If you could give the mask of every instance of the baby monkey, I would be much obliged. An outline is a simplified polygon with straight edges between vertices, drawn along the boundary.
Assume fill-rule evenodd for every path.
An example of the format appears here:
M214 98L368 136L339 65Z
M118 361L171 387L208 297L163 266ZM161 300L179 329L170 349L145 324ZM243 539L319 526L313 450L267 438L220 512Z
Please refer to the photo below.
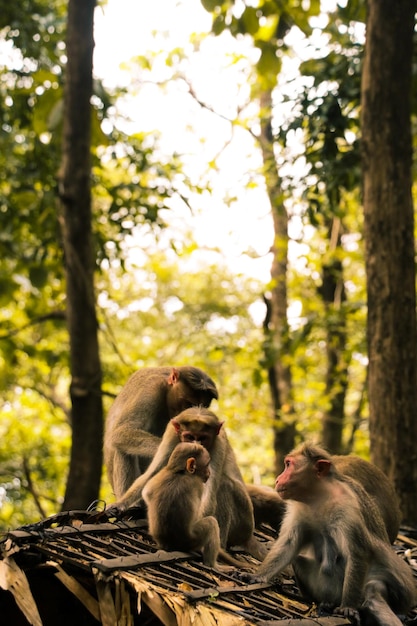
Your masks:
M159 548L167 550L202 551L204 564L211 567L216 567L218 557L230 565L242 567L244 564L235 559L221 548L219 526L215 517L202 515L201 508L204 486L210 475L210 454L201 444L184 442L177 445L171 454L167 465L163 468L147 482L142 492L147 508L149 531Z

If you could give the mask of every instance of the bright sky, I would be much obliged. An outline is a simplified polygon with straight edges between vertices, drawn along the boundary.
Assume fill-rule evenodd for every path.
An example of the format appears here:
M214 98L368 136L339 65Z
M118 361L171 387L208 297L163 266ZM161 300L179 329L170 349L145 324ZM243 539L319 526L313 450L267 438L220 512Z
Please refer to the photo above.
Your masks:
M185 206L176 207L169 221L181 229L184 222L191 224L198 246L220 246L229 264L234 270L268 280L271 259L268 253L273 237L272 223L267 198L262 190L256 189L249 191L243 188L248 178L260 165L260 157L253 140L246 131L238 129L231 145L221 154L221 173L216 178L214 193L200 196L192 203L197 212L192 218ZM130 86L133 75L121 66L133 57L162 49L185 48L192 32L209 32L212 18L202 7L199 0L151 0L108 0L108 5L96 11L95 52L95 73L108 84ZM229 123L201 108L188 93L186 86L177 83L164 90L149 83L138 89L134 86L131 94L124 104L124 110L132 119L130 132L160 130L163 138L162 149L168 154L175 152L185 155L187 172L193 177L205 171L206 165L230 138L231 128ZM239 72L230 62L227 52L236 50L236 41L226 36L204 44L192 61L188 71L193 87L199 98L224 116L233 117L237 103ZM225 192L239 200L230 207L225 206L221 198ZM153 74L154 81L162 79L166 70L162 65ZM251 259L242 253L252 246L259 258Z

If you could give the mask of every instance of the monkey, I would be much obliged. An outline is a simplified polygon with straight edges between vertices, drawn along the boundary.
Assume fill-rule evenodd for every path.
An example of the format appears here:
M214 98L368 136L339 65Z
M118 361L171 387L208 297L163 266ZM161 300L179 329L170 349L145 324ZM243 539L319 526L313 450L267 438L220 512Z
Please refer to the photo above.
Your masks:
M221 548L219 526L215 516L203 516L201 509L204 487L210 476L210 454L200 443L183 442L177 445L169 457L168 464L164 467L147 482L142 493L146 506L150 533L160 549L190 551L199 550L203 551L203 562L210 567L219 568L217 561L218 557L230 565L241 567L245 564L235 559Z
M145 368L134 373L129 379L116 398L108 413L104 441L104 458L110 483L116 498L120 498L137 478L145 472L156 452L167 423L176 415L191 406L209 406L213 398L218 400L218 391L212 379L200 369L192 366L164 367Z
M398 534L401 520L401 515L398 497L392 484L388 478L382 470L373 464L355 455L332 455L331 460L338 472L353 479L361 484L367 493L371 496L378 507L384 522L390 543L394 542Z
M360 483L367 493L371 496L378 507L382 516L388 536L389 543L393 543L398 535L401 517L398 499L392 484L384 473L377 467L371 463L355 455L332 455L331 460L338 472L355 480ZM274 530L279 530L286 508L285 502L273 488L262 485L247 485L248 492L251 498L254 510L255 522L256 527L263 523L269 524Z
M358 621L360 612L369 612L379 626L402 626L395 613L405 613L417 603L416 589L410 567L397 555L388 543L388 536L383 519L378 507L359 482L339 472L329 454L318 446L304 444L286 455L284 471L276 478L276 488L279 494L288 504L278 538L250 581L270 581L291 563L301 592L308 599L332 608L335 612Z
M261 560L265 555L266 549L253 535L254 525L253 507L232 449L223 426L216 414L204 407L191 407L182 412L171 420L167 425L160 444L153 459L144 474L140 475L115 504L114 506L120 510L139 505L141 501L143 489L149 480L166 465L173 450L181 442L197 442L204 446L211 456L211 472L204 491L202 502L203 515L216 517L220 530L220 539L222 548L241 545L256 558Z
M246 488L251 500L254 512L255 527L259 528L262 524L266 524L275 530L279 530L282 520L286 510L286 503L272 487L264 485L246 484Z

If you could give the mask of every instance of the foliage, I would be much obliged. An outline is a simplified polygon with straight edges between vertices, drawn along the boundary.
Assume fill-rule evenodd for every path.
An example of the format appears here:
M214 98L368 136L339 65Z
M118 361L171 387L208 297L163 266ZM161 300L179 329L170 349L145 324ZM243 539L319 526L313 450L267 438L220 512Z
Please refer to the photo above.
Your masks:
M262 372L259 368L262 332L254 323L250 313L251 306L259 296L261 285L242 276L236 276L220 265L200 265L191 271L182 269L189 263L194 266L192 245L180 261L172 254L144 250L142 262L133 265L129 262L128 273L115 265L101 275L98 282L100 332L105 402L107 408L130 374L139 368L164 363L179 364L192 363L206 370L219 384L220 398L215 408L224 419L243 471L249 481L259 474L271 482L269 455L263 450L261 455L253 443L271 429L268 423L268 394ZM70 440L70 429L66 413L69 372L59 359L44 361L42 352L36 351L36 345L42 345L51 352L61 342L51 322L47 322L22 330L26 343L33 342L33 353L25 358L9 377L9 383L0 415L3 436L0 451L0 477L2 504L0 525L4 528L30 522L57 511L63 495ZM109 485L103 480L102 497L108 502L111 498ZM61 331L61 341L65 343L65 332ZM256 395L251 392L255 385Z
M330 394L337 394L337 387L326 392L326 344L329 340L329 328L337 331L340 320L347 320L347 343L341 362L346 363L349 382L345 408L347 414L345 440L347 450L354 445L362 451L367 438L364 404L366 373L365 317L366 313L365 281L361 240L359 128L359 95L365 7L363 2L348 3L346 7L337 6L328 16L321 12L320 3L277 2L260 0L254 3L220 2L201 2L213 15L213 34L218 35L226 30L237 38L248 37L261 52L252 76L253 98L272 89L275 103L274 118L271 122L271 140L275 141L276 157L280 172L282 195L289 216L290 258L287 287L291 333L290 354L282 356L291 370L298 432L301 437L314 436L321 430L320 418L330 405ZM343 269L345 290L348 298L340 304L340 310L327 310L321 296L323 270L337 263ZM295 55L301 58L296 72L291 58ZM339 232L341 246L336 246L333 232ZM292 309L298 311L297 319L293 319Z
M272 484L272 429L270 404L262 354L263 330L251 317L251 307L269 287L230 272L220 262L200 264L192 237L186 232L179 246L171 241L165 218L176 200L190 206L202 188L188 179L179 155L162 155L157 134L138 133L131 137L122 131L114 103L126 93L119 89L109 94L96 79L93 103L93 203L101 348L106 409L129 375L138 368L162 363L193 363L209 372L219 384L220 400L214 407L223 417L245 477ZM359 78L362 43L355 26L364 19L364 3L359 0L337 8L326 22L315 22L320 8L318 0L300 4L299 0L244 2L203 0L204 8L213 12L213 31L218 37L227 30L239 38L251 38L257 59L254 73L250 74L250 60L246 62L236 120L231 120L231 128L246 128L256 136L258 109L247 100L250 82L252 99L263 88L274 89L275 122L271 130L276 143L283 193L290 218L289 316L291 336L290 353L281 356L291 363L299 437L316 436L321 414L328 403L324 385L327 312L320 297L322 266L328 259L328 218L343 219L342 247L338 252L346 275L348 340L345 357L349 365L346 442L354 432L355 452L367 452L366 410L358 413L366 377L365 294L360 203L358 139ZM56 208L56 169L60 159L62 115L62 67L65 60L65 3L27 0L22 4L0 2L4 27L0 32L0 48L8 53L0 74L0 108L2 120L0 135L0 351L2 443L0 447L1 527L34 521L57 510L63 495L71 432L67 394L69 375L62 255ZM165 58L171 80L184 80L185 52L177 49ZM284 77L291 56L294 31L302 34L301 61L295 79ZM261 185L257 172L247 174L247 189ZM313 43L318 28L327 43L319 48ZM142 247L138 257L130 245L134 239ZM152 58L137 59L148 72ZM108 501L111 492L104 480L102 495ZM192 80L184 82L193 96ZM210 102L201 103L210 113Z
M62 68L65 61L65 2L48 3L34 0L22 6L0 3L2 10L0 49L5 61L0 70L0 108L2 119L0 139L0 296L2 303L0 322L0 360L3 426L7 434L1 456L0 472L3 489L4 524L16 524L56 510L62 497L65 465L68 458L70 435L68 399L68 340L65 325L64 264L57 210L57 165L60 161L62 122ZM99 271L114 258L123 267L128 252L125 242L136 224L152 224L154 228L165 228L160 213L176 195L187 203L187 192L196 191L184 175L178 158L162 158L158 152L156 135L127 136L116 126L113 102L121 92L107 94L100 82L96 81L93 102L93 125L92 150L94 169L92 182L96 262ZM36 437L31 438L29 424L33 426ZM11 494L15 505L10 508Z
M204 8L213 13L213 20L212 31L217 35L221 34L226 28L235 37L250 35L253 40L254 46L260 51L256 69L263 88L271 88L276 85L277 77L282 67L282 51L280 47L284 37L295 23L304 34L311 34L310 17L319 15L320 9L320 0L310 0L306 3L301 3L297 0L287 0L278 3L274 0L260 0L255 3L237 3L233 0L218 1L202 0Z
M269 431L270 422L268 393L264 373L260 365L262 337L262 329L255 323L249 311L260 296L262 285L257 281L233 274L219 262L213 265L193 260L193 247L178 258L174 255L157 252L146 255L140 265L123 274L112 268L100 284L101 296L103 371L105 393L116 395L130 374L138 368L155 365L192 363L208 372L218 384L220 399L213 406L225 420L228 433L235 443L242 469L248 480L252 480L252 470L271 479L268 455L253 446L253 441Z
M0 494L1 504L0 527L4 529L29 523L57 512L63 497L70 442L70 428L61 411L57 410L47 398L43 399L37 389L20 388L13 386L7 396L11 399L4 401L1 412L0 479Z

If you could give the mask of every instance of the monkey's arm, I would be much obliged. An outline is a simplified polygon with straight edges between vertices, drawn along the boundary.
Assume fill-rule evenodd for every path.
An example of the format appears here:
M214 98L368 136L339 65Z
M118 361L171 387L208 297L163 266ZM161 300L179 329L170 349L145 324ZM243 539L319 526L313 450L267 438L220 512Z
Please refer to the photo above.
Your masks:
M155 451L158 447L162 439L144 430L136 429L131 424L121 424L119 427L114 429L112 435L112 446L121 452L128 455L136 455L147 454L150 450Z
M210 476L205 486L201 504L201 512L203 516L211 516L216 514L217 506L217 500L218 492L224 480L224 472L226 465L228 443L224 433L221 431L216 440L214 449L210 451L211 457L211 462L210 466L211 470Z
M124 494L113 504L111 506L121 510L124 510L130 507L135 506L141 506L142 492L147 480L154 474L147 475L150 468L150 466L147 471L136 479ZM159 470L155 470L155 472Z
M346 614L350 608L356 608L361 604L367 569L369 564L368 559L370 552L368 542L367 532L361 526L354 523L349 525L344 521L344 536L336 537L337 545L343 549L346 544L348 548L345 555L346 561L345 572L342 593L341 604L337 611Z
M294 561L303 546L306 530L303 523L297 520L297 516L292 513L292 511L288 511L285 516L278 538L256 572L256 579L264 581L270 581Z
M139 505L142 498L142 490L149 479L167 465L170 456L178 441L176 433L172 426L168 425L161 442L157 450L153 459L144 474L138 477L128 489L113 506L123 510L130 507Z
M144 486L142 490L142 497L147 506L148 506L154 495L154 491L153 487L152 482L150 479Z

